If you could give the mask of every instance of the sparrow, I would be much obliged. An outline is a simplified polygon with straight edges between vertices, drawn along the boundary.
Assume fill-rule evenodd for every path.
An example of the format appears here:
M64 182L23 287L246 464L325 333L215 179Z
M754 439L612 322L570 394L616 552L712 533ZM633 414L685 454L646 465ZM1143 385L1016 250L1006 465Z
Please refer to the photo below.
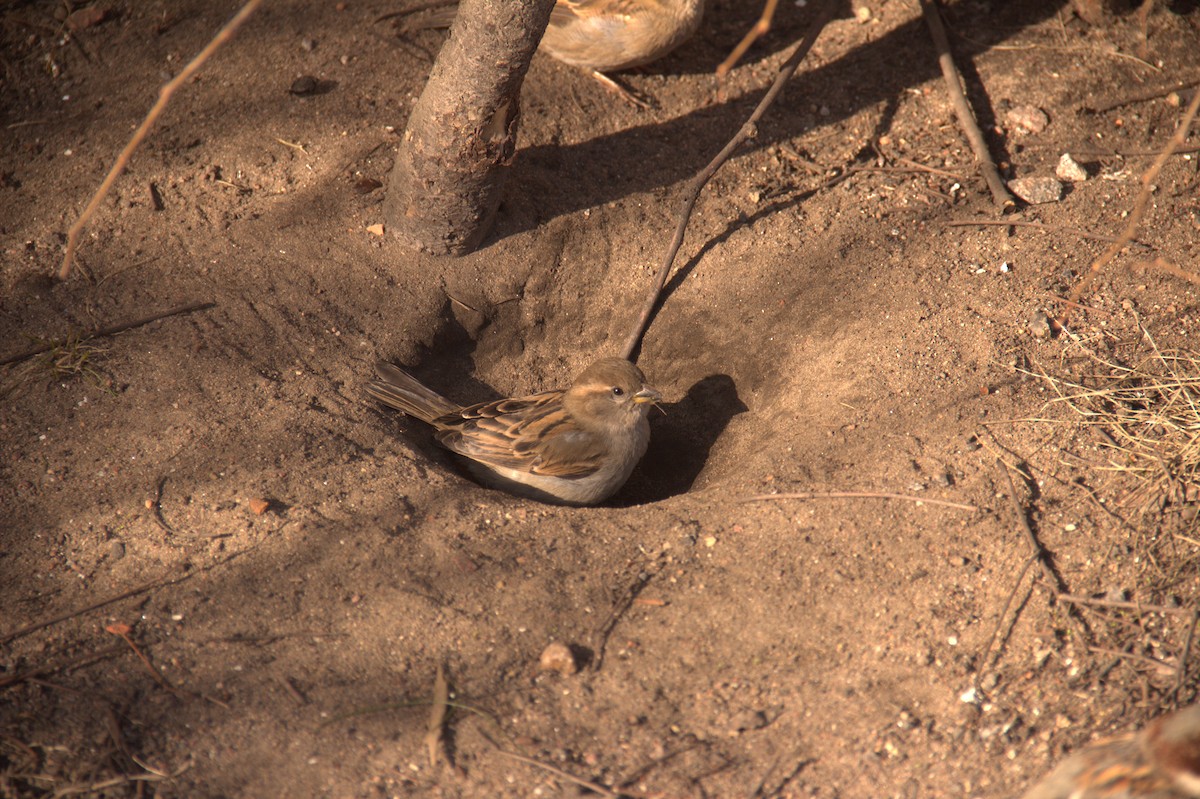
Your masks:
M1141 731L1110 738L1089 746L1067 758L1024 794L1023 799L1183 799L1200 797L1200 703L1158 718Z
M692 36L698 28L704 11L704 0L557 0L538 48L564 63L590 71L601 82L639 104L643 104L603 73L623 70L646 64L666 55ZM418 27L448 27L457 12L457 6L435 12Z
M585 369L569 388L460 407L394 365L380 362L376 368L382 378L372 381L366 390L373 398L433 426L436 441L464 458L468 469L484 484L549 503L583 506L603 502L622 486L647 449L650 433L647 414L662 398L635 364L620 358L602 358Z
M666 55L692 36L699 26L704 10L704 0L558 0L551 12L550 20L539 48L566 64L600 73L618 71L646 64Z

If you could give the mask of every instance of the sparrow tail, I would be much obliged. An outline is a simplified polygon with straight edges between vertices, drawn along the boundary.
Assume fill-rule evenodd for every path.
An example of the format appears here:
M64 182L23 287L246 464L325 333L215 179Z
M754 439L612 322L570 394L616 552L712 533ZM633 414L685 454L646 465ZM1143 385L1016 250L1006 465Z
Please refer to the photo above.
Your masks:
M388 406L428 423L444 415L459 410L457 406L421 383L415 378L391 364L381 362L376 364L376 368L382 379L372 381L367 387L367 391L372 397Z

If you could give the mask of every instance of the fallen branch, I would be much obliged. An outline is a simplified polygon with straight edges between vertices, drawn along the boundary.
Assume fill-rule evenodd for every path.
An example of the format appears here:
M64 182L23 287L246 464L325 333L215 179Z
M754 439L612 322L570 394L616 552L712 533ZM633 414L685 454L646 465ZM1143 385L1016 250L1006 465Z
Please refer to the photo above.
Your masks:
M636 322L621 351L622 357L631 359L647 327L683 240L690 217L702 189L718 170L744 142L757 134L757 124L776 99L811 48L831 16L835 5L834 0L825 0L819 7L810 26L790 56L784 61L774 81L747 120L720 152L698 173L693 177L683 192L683 201L674 235L657 273L656 278Z
M116 179L125 169L135 151L164 110L177 88L193 76L214 52L230 39L241 25L256 9L263 0L248 0L240 10L192 60L171 80L160 89L159 97L131 138L101 185L79 218L70 228L64 257L57 278L65 281L69 275L76 248L82 231L108 193Z
M994 203L1002 208L1014 207L1015 202L1000 176L963 90L961 75L954 62L949 43L941 17L934 4L935 0L919 0L923 14L938 53L938 59L949 95L960 124L974 153L980 171L991 192Z
M128 322L97 329L84 335L79 341L86 341L91 339L113 335L143 326L162 319L215 307L215 302L198 302L181 306L162 312ZM0 367L13 363L47 352L62 344L57 341L51 342L11 356L0 359Z
M1115 242L1093 262L1088 273L1080 280L1069 296L1071 301L1077 302L1103 268L1128 246L1135 238L1148 207L1155 181L1167 161L1178 147L1183 146L1191 126L1200 107L1200 92L1197 92L1180 121L1175 131L1150 167L1141 177L1142 187L1136 199L1125 226ZM1059 322L1065 325L1069 317L1069 310Z

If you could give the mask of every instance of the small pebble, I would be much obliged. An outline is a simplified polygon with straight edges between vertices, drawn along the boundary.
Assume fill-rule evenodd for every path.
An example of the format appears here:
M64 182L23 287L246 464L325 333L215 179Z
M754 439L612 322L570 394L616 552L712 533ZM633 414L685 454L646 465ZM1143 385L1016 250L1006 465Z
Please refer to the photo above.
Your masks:
M120 560L126 555L126 549L124 543L119 540L112 540L109 544L109 557L113 560Z
M1018 198L1030 204L1041 204L1057 202L1062 199L1064 191L1063 184L1055 178L1049 177L1032 177L1030 178L1020 178L1008 181L1007 186Z
M544 649L539 659L539 671L555 671L567 677L578 673L578 663L571 649L566 645L560 642L553 642Z
M1046 338L1051 334L1052 330L1049 317L1043 310L1036 310L1031 314L1027 324L1028 331L1035 337L1040 338Z
M764 713L760 711L751 710L747 709L735 715L732 721L730 732L731 735L737 735L747 731L751 731L763 728L768 724L768 720Z
M1022 105L1010 109L1005 116L1006 124L1022 133L1040 133L1048 126L1049 120L1045 112L1033 105Z
M270 501L264 498L256 497L250 499L248 504L251 511L256 515L263 515L270 508Z
M1072 182L1082 182L1086 180L1088 176L1086 169L1073 159L1069 153L1064 153L1061 157L1056 168L1056 173L1057 177L1065 181Z
M318 87L318 82L315 77L308 75L304 75L295 79L292 83L289 89L290 93L297 96L307 96L315 93Z

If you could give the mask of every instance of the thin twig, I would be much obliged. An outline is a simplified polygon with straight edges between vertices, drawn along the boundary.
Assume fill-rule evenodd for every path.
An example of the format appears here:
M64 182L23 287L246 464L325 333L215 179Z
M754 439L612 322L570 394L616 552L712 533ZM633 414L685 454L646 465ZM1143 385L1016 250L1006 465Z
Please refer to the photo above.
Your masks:
M1153 261L1134 263L1135 268L1157 269L1179 278L1195 284L1200 284L1200 275L1188 271L1168 261L1161 257L1157 257Z
M997 466L1003 475L1008 487L1010 501L1032 553L1036 557L1044 577L1055 598L1060 598L1066 594L1066 587L1059 575L1052 568L1047 553L1040 543L1031 526L1025 510L1017 500L1015 486L1008 468L1001 459L997 459ZM1082 620L1068 608L1066 615L1073 623L1082 640L1086 641L1089 637L1087 629Z
M974 153L979 169L987 184L996 205L1005 208L1014 206L1015 202L1001 178L963 90L962 78L954 62L949 43L942 20L933 0L920 0L921 7L938 53L938 59L949 95L960 124Z
M1030 221L1006 220L950 220L942 223L944 227L963 227L986 226L1019 227L1033 228L1047 232L1060 232L1072 234L1084 239L1111 243L1117 241L1115 237L1091 233L1080 229L1067 226L1053 225ZM1147 247L1152 246L1136 240L1132 242Z
M1092 653L1110 655L1122 659L1140 662L1159 668L1169 668L1170 665L1158 659L1121 650L1101 647L1089 646L1088 651Z
M1178 696L1184 685L1187 673L1187 667L1191 652L1197 624L1200 619L1200 612L1194 609L1188 621L1188 630L1179 659L1178 667L1175 684L1172 691L1172 701L1178 701Z
M559 768L519 754L502 749L496 748L498 753L510 758L544 770L560 778L568 781L611 799L618 799L624 795L598 784L575 776Z
M991 650L999 636L1003 624L1014 599L1029 570L1038 559L1038 555L1034 552L1027 560L1014 583L1009 593L990 637L979 659L980 667L977 671L973 686L977 694L981 693L981 685L984 674L989 662Z
M39 630L88 613L118 601L144 593L151 590L181 582L191 578L197 572L192 572L176 577L167 576L141 585L91 604L39 622L25 626L5 635L0 638L0 645L4 645L15 639Z
M1091 266L1089 271L1077 284L1070 294L1071 301L1078 301L1103 268L1128 246L1134 239L1147 210L1156 179L1164 166L1176 149L1184 144L1192 123L1200 107L1200 92L1197 92L1177 126L1175 131L1151 166L1142 176L1141 181L1142 187L1136 199L1125 226L1118 238ZM1069 315L1069 310L1059 322L1065 325Z
M242 23L254 12L263 0L248 0L239 11L193 59L172 79L161 87L158 98L119 156L103 182L79 218L70 228L65 252L58 276L59 280L66 280L70 273L71 266L81 233L117 179L127 166L134 152L162 113L176 90L194 75L213 53L233 36Z
M605 622L597 629L593 637L592 649L594 654L591 668L595 671L599 671L603 663L608 640L615 626L632 605L634 601L658 571L647 571L638 575L622 597L617 601Z
M1110 600L1076 595L1065 593L1058 593L1057 598L1062 601L1076 605L1134 610L1140 613L1151 612L1165 614L1182 614L1191 616L1196 612L1188 608L1181 608L1119 600Z
M0 689L37 677L43 676L70 668L86 665L92 662L119 655L126 651L126 647L120 645L94 652L81 654L56 665L41 667L0 679Z
M135 653L155 679L163 688L173 693L178 693L177 689L169 682L135 643L130 636L132 629L129 625L122 623L114 623L106 626L105 630L111 634L121 637Z
M162 319L215 307L215 302L198 302L181 306L159 313L132 321L98 329L83 335L78 341L87 341L91 339L113 335L143 326ZM17 354L0 359L0 367L13 363L50 351L62 343L54 341Z
M1096 113L1104 113L1126 105L1153 100L1167 95L1173 92L1179 92L1200 85L1200 78L1194 78L1190 80L1179 82L1171 86L1146 90L1094 107L1084 105L1080 109Z
M971 511L979 511L978 506L912 495L881 492L847 492L785 492L781 493L756 495L744 498L740 501L746 502L767 501L782 499L825 499L858 498L891 499L912 502L918 504L929 504Z
M773 103L809 51L832 14L835 3L831 0L824 0L817 10L816 16L804 36L781 67L774 81L747 120L720 152L698 173L693 177L683 192L683 201L674 235L657 273L656 278L634 326L622 349L622 357L630 358L637 347L647 327L683 240L690 217L701 191L716 172L742 144L756 134L758 122Z
M722 63L716 69L717 76L723 78L754 43L769 31L779 0L766 0L762 13L754 26L750 29Z

